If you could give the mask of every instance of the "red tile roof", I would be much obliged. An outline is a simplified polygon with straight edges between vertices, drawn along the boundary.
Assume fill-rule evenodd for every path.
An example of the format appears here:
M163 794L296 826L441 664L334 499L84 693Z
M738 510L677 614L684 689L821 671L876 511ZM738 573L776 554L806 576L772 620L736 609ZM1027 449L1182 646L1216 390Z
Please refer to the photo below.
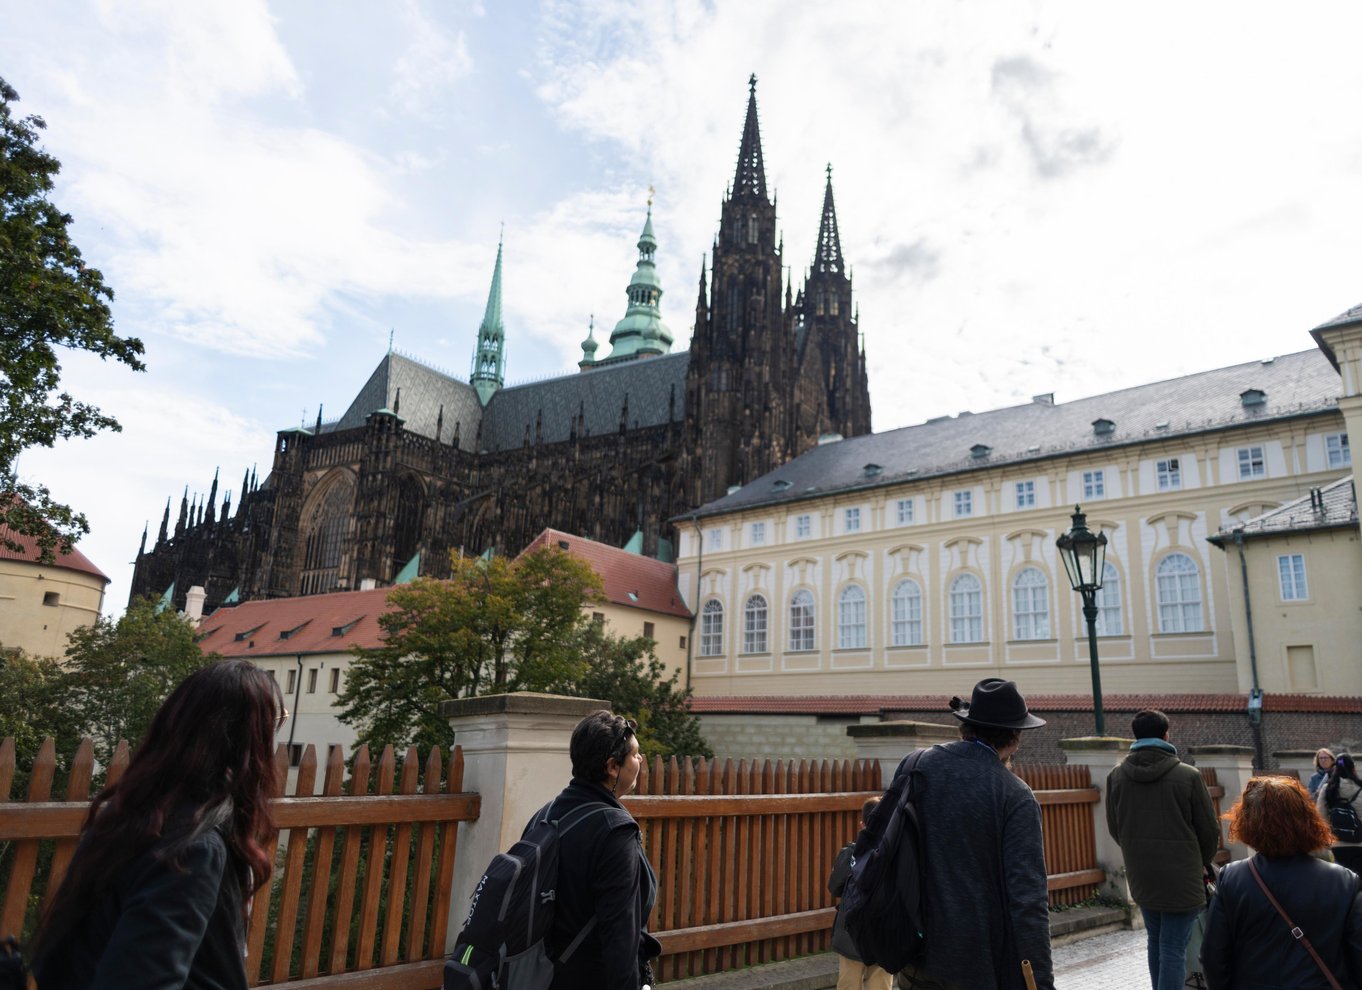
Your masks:
M348 651L350 647L374 648L382 645L382 632L377 618L390 609L385 599L391 589L380 588L301 597L259 600L221 608L204 618L199 628L199 645L204 652L216 652L224 656L246 658Z
M37 563L40 553L37 537L20 535L14 532L7 526L0 524L0 540L12 540L21 545L22 549L17 552L10 549L0 542L0 559L27 561ZM97 577L107 583L111 580L78 549L73 547L70 553L63 553L54 548L54 562L50 566L84 573Z
M541 547L557 547L590 565L602 579L607 598L611 603L690 619L691 613L684 603L677 588L677 566L588 539L547 528L527 546L525 552Z
M694 713L769 714L851 714L872 715L882 712L948 712L948 697L939 696L850 695L846 696L730 696L692 697L691 708ZM1137 695L1103 695L1103 706L1106 711L1134 712L1146 708L1157 708L1166 712L1243 712L1247 710L1247 696L1231 694L1198 695L1194 694L1159 695L1141 694ZM1344 714L1362 713L1362 697L1265 694L1264 712L1277 712ZM1093 711L1092 699L1087 696L1065 695L1035 695L1027 698L1028 708L1042 712Z

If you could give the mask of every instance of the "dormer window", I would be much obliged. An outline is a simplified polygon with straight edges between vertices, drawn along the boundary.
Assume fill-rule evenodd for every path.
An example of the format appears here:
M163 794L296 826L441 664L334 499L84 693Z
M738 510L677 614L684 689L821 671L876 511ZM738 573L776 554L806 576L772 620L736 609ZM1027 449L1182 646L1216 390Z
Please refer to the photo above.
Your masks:
M237 642L246 641L263 627L264 622L255 627L236 633L233 639Z
M880 465L873 463L869 463L864 466L864 473L866 477L877 477L882 473L883 469Z
M782 492L790 488L793 484L789 481L784 479L779 479L774 482L772 486L773 490L777 492Z
M1094 434L1098 436L1107 436L1114 433L1115 425L1114 421L1104 418L1098 418L1092 422Z
M1248 408L1263 406L1266 402L1266 395L1265 391L1255 388L1250 388L1240 393L1240 397L1243 407Z
M279 640L285 640L289 639L300 632L312 621L309 619L304 621L299 625L289 629L283 630L279 633Z
M987 457L991 454L992 448L988 445L980 443L973 445L970 449L971 456L976 459L982 459Z

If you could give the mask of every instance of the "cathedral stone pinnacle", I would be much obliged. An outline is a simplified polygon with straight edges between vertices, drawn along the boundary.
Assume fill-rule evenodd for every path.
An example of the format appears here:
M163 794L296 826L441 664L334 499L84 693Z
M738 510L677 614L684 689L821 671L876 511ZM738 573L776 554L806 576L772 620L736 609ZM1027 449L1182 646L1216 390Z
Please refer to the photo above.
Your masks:
M503 242L499 239L496 261L484 317L479 329L470 382L477 392L481 403L485 406L492 396L504 383L504 328L502 316L502 276Z

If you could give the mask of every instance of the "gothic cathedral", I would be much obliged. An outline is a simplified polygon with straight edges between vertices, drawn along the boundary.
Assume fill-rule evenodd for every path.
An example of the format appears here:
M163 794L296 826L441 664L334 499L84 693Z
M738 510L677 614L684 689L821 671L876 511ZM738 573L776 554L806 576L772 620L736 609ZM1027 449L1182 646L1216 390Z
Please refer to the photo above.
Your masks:
M638 241L639 260L627 290L628 308L609 337L610 353L598 358L594 329L584 341L579 373L517 386L505 386L500 245L468 383L389 351L339 420L279 432L271 470L264 480L248 472L236 505L217 503L217 478L202 503L183 497L173 529L168 502L154 546L148 551L145 531L133 574L132 597L170 595L177 608L191 585L205 586L208 610L230 601L322 593L448 572L450 553L517 553L547 526L669 560L679 516L783 464L831 433L853 436L871 431L865 358L839 238L829 169L813 266L797 295L786 279L774 200L768 198L753 77L733 185L724 202L708 271L701 271L691 350L672 353L672 334L662 319L651 212Z

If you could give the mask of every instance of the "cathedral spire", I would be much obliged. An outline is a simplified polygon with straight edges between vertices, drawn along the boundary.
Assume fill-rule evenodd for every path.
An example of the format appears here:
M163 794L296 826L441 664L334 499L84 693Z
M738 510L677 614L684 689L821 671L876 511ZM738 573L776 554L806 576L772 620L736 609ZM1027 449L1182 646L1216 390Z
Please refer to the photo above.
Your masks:
M754 73L749 79L749 96L743 133L732 192L733 199L754 196L766 200L766 183L755 95L757 78Z
M160 546L168 541L168 537L169 519L171 503L171 497L168 496L166 506L158 533L157 546Z
M500 237L494 271L483 320L479 330L470 383L474 386L484 407L504 382L504 330L502 314L502 272L503 242Z
M216 520L216 505L219 477L219 469L215 468L215 473L206 505L206 520L211 526Z
M583 352L583 356L579 363L579 368L584 371L593 366L596 362L595 355L598 345L594 338L594 313L589 316L588 335L581 345Z
M821 273L830 272L842 275L844 269L844 263L838 230L831 179L832 167L829 162L826 169L827 179L816 253L814 261L814 271Z
M663 292L654 261L657 245L651 218L652 190L650 186L646 221L637 244L639 255L635 271L626 291L628 305L625 316L616 325L609 339L612 349L608 359L669 353L674 337L661 318L659 305Z

